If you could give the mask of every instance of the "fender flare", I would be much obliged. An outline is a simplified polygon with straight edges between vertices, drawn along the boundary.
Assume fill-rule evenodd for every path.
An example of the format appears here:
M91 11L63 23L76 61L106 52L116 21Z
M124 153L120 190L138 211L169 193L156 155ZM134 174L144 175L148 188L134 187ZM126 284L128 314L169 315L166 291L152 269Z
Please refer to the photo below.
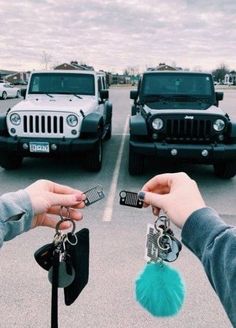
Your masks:
M230 137L232 138L236 138L236 120L231 120L231 130Z
M138 114L130 117L130 134L134 136L144 136L148 135L148 131L145 118L139 113Z
M6 115L0 115L0 132L1 136L4 132L4 134L7 133L8 130L7 127L6 119Z
M97 113L90 113L83 119L81 127L81 134L84 135L98 135L99 131L101 131L101 128L103 128L103 118L101 114Z
M106 123L110 123L112 119L112 117L113 107L111 102L107 101L105 104L105 111L106 119Z

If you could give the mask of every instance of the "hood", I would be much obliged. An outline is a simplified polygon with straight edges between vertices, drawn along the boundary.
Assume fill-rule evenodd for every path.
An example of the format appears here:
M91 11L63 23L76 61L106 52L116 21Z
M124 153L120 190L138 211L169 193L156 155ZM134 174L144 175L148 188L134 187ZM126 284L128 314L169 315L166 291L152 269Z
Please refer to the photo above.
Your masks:
M213 105L208 108L206 109L208 110L196 109L192 109L188 108L182 109L153 109L149 107L146 105L144 105L143 109L144 109L146 113L150 113L151 115L162 114L179 114L198 115L196 114L202 115L206 114L207 115L221 115L225 116L225 112L221 109L220 108Z
M33 97L29 96L24 100L15 105L11 110L18 111L31 111L29 112L38 111L52 111L73 112L78 113L82 110L85 115L92 111L98 106L97 102L97 98L94 96L81 96L81 99L75 96L71 95L53 95L52 97L45 95L39 95Z

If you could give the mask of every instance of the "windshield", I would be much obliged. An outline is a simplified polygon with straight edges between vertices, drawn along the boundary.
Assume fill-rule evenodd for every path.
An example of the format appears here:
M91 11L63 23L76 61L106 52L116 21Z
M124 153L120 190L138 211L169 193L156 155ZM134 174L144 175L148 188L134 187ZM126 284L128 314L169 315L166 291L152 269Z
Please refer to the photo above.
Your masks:
M86 95L95 95L95 91L94 74L84 74L62 73L36 73L32 75L29 88L29 94L63 94Z
M179 74L167 73L159 73L155 74L148 74L144 75L143 80L143 85L142 92L143 96L148 96L152 97L156 95L169 96L180 96L184 95L189 96L212 96L213 92L212 87L212 80L210 76L205 74L185 74L177 73Z

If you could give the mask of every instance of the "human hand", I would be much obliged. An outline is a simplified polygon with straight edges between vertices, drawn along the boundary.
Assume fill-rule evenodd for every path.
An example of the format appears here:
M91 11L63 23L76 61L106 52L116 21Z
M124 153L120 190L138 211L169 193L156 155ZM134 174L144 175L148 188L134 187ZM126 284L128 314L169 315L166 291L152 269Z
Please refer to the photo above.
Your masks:
M84 207L85 195L80 191L69 187L64 185L58 184L48 180L37 180L37 181L30 185L25 189L29 196L31 201L33 210L34 212L34 216L31 227L33 228L37 226L46 226L50 227L55 228L58 221L58 216L63 215L67 216L67 208L61 210L61 206L70 207L70 218L74 220L82 220L82 213L77 210ZM71 223L67 221L60 224L60 229L65 229L69 228Z
M154 215L159 215L161 208L166 214L177 226L181 228L184 224L188 217L195 211L206 206L197 185L195 181L190 178L187 174L180 172L181 173L165 174L157 175L148 181L143 187L141 191L138 195L140 199L144 201L144 206L152 206Z

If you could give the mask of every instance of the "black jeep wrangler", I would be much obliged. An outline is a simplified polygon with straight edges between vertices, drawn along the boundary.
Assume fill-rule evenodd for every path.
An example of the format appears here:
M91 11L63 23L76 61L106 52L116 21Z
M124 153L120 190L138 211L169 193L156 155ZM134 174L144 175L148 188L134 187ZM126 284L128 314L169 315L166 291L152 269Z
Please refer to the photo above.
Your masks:
M129 171L131 175L135 175L142 174L144 169L144 161L145 157L154 156L160 160L176 162L185 161L194 163L213 164L216 176L227 179L235 176L236 172L236 121L232 121L228 114L224 113L218 106L218 102L223 99L223 92L215 92L213 80L211 74L179 71L147 71L142 76L138 85L138 90L132 90L129 97L134 100L130 121L129 162Z

